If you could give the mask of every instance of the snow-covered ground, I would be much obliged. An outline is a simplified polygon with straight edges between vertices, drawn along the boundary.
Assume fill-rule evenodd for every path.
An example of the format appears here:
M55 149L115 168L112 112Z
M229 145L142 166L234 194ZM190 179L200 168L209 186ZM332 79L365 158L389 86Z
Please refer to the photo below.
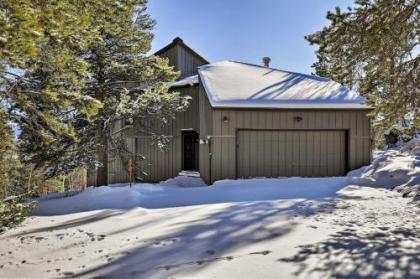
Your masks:
M391 191L388 187L415 187L420 175L420 150L418 142L413 141L400 150L390 150L380 155L372 165L350 173L348 177L322 178L302 178L231 180L220 181L211 187L195 186L196 178L177 178L158 185L149 184L121 185L93 188L69 197L42 198L37 212L20 227L0 235L0 277L55 278L59 277L104 278L420 278L420 211L418 203L413 202L413 198L403 198L399 191Z

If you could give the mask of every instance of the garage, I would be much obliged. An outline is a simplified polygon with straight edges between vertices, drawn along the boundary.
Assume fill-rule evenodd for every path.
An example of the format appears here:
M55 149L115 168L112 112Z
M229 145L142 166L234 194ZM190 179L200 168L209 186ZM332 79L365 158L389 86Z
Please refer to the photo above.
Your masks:
M347 134L345 130L238 130L237 135L237 178L260 177L301 176L315 177L324 176L340 176L345 175L346 171L347 154L346 141Z

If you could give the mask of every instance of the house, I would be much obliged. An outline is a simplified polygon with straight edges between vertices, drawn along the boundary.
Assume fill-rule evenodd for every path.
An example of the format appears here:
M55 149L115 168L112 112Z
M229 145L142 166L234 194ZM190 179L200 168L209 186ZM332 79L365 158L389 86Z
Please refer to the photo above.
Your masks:
M151 136L135 134L125 136L128 148L135 153L143 154L146 159L141 167L147 174L144 181L157 182L176 176L182 171L194 171L202 177L206 183L210 184L217 180L256 177L305 176L343 176L349 171L370 163L371 159L370 120L367 115L371 108L364 104L365 99L334 81L320 77L275 69L263 66L233 61L210 63L184 43L179 37L155 54L169 59L171 65L181 72L181 78L172 84L173 89L192 99L187 111L178 114L175 120L160 131L169 137L168 149L162 152L152 144ZM116 157L108 155L107 178L108 184L128 181L127 166ZM98 185L95 172L91 171L88 176L89 185ZM120 129L125 123L116 123L115 129Z

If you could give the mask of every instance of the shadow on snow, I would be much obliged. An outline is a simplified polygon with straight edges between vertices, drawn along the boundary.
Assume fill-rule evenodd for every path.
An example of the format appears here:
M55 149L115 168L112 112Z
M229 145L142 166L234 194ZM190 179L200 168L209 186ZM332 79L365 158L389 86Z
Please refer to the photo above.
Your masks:
M311 245L301 246L299 252L292 257L279 259L279 261L295 263L297 266L296 276L300 275L304 277L310 276L314 277L319 276L327 278L420 278L420 244L416 247L408 247L404 245L404 240L413 240L420 243L420 230L411 231L403 228L386 231L379 231L367 233L360 229L348 228L333 234L325 241ZM308 264L312 258L317 264Z
M292 232L297 223L293 222L293 217L301 216L306 217L322 212L331 212L334 208L334 204L330 201L303 201L295 203L287 203L279 201L264 201L248 203L239 203L223 208L204 216L200 219L191 221L184 224L174 223L171 226L184 225L183 228L174 233L169 233L156 239L142 239L137 246L124 252L121 256L104 264L74 275L74 277L85 277L98 276L102 278L168 278L182 271L193 272L203 269L215 262L222 261L228 262L240 257L257 256L264 256L272 252L270 250L258 251L253 251L243 254L234 253L236 248L244 249L248 246L282 237Z

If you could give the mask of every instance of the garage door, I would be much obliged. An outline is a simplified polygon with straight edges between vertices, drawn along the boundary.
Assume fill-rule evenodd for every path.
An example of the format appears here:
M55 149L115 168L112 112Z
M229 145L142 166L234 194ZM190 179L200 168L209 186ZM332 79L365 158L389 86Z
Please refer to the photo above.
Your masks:
M273 130L239 130L237 137L237 174L238 178L257 177L302 176L340 176L345 174L346 170L346 131L315 131L311 130L297 131Z

